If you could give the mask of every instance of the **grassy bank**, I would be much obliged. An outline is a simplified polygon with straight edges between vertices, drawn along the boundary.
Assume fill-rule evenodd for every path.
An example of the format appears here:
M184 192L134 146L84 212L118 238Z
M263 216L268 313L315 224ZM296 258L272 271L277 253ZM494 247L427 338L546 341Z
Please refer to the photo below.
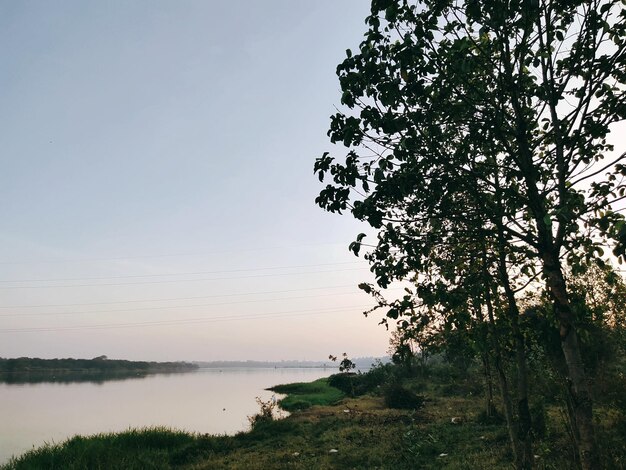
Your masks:
M117 434L103 434L86 438L75 437L61 444L36 449L9 463L4 469L162 469L173 468L196 469L493 469L512 469L506 426L497 416L486 419L482 411L482 400L476 395L478 383L471 379L432 375L425 377L401 377L390 366L362 376L321 379L313 382L275 386L274 391L288 395L280 404L293 413L283 420L260 419L250 431L232 436L214 436L185 433L161 428L134 430ZM557 403L544 406L546 421L536 445L536 466L541 469L572 469L572 449L568 439L566 421ZM617 410L599 407L597 415L598 431L608 468L624 468L626 454L623 443L623 414ZM358 397L348 397L345 390L357 391ZM401 407L407 404L406 409L390 408L390 403ZM411 403L417 392L423 399Z
M312 406L329 405L333 405L339 402L346 395L338 389L329 385L327 378L322 378L309 383L303 383L281 384L268 389L277 393L288 395L278 402L281 408L287 411L292 412L309 408Z

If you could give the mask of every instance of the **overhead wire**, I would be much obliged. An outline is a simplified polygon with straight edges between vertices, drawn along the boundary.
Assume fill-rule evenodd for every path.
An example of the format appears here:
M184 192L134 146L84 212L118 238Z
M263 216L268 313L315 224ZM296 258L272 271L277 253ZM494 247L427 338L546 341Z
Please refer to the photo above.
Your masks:
M322 309L297 310L278 312L271 312L256 314L247 314L234 316L202 317L183 319L140 322L108 324L72 326L60 327L36 327L10 328L0 329L0 333L52 332L63 331L127 328L153 326L165 326L200 323L207 323L238 320L249 320L288 316L295 317L337 312L342 311L352 311L355 309L365 309L369 306L350 306L337 308Z
M91 258L80 258L25 260L16 261L0 260L0 265L33 264L47 264L70 263L98 262L103 261L121 261L139 259L170 258L179 257L188 257L192 256L196 257L217 255L222 254L248 252L254 252L280 250L295 248L335 245L346 246L345 242L323 242L321 243L315 243L294 245L274 246L275 247L268 246L260 248L247 248L249 249L234 248L230 250L224 250L208 252L181 253L169 254L146 255Z
M84 330L140 327L151 326L179 325L197 323L292 316L296 317L343 311L355 308L355 306L271 312L265 313L187 318L181 318L122 323L108 323L93 325L78 325L31 327L17 327L0 329L0 333L41 332ZM114 314L120 312L181 309L252 303L284 301L341 295L347 295L353 292L334 292L310 296L295 296L266 299L255 299L187 305L167 305L108 310L103 309L78 312L71 311L57 312L13 312L0 314L1 317L51 316L60 315L80 315L97 313ZM154 302L165 302L215 298L222 298L331 289L354 287L353 283L345 285L303 288L199 296L153 299L139 299L103 302L61 303L1 306L0 309L44 308L49 307L74 307L104 305L117 305ZM0 290L23 289L45 289L83 287L121 286L171 283L195 282L303 275L355 271L362 268L348 268L350 269L321 270L279 273L269 273L241 276L213 277L205 279L175 279L119 283L94 283L61 285L19 286L1 286ZM340 263L323 263L308 265L277 266L216 271L204 271L179 273L135 275L81 278L0 280L0 283L41 282L62 282L144 278L191 275L230 273L329 266L361 264L361 262L342 262ZM364 309L369 307L358 307Z
M356 294L358 291L347 292L320 294L312 296L297 296L267 299L259 299L212 303L206 304L179 305L169 306L144 307L124 309L106 310L98 310L71 312L44 312L0 313L0 317L17 317L40 316L57 316L80 315L84 315L100 313L106 313L111 314L127 312L173 309L180 309L231 305L293 300L297 300L344 295ZM393 290L402 290L400 289L390 289Z
M291 276L298 275L321 274L340 272L354 271L361 270L361 268L350 268L348 269L317 271L309 271L286 273L264 274L243 276L195 279L166 280L156 281L149 281L122 283L108 283L86 284L47 285L33 286L10 286L0 287L0 290L23 289L36 289L59 288L94 287L124 286L137 285L145 285L184 282L206 282L224 280L236 280L254 278Z
M349 262L327 263L304 265L294 265L270 267L250 268L246 268L230 270L204 271L155 274L131 275L73 278L34 279L0 280L0 283L38 282L63 282L82 281L97 280L120 279L125 279L149 277L160 277L177 276L192 275L215 274L254 271L274 270L283 269L291 269L313 267L331 266L338 265L345 265L364 264L363 261Z
M150 299L139 299L118 301L98 302L59 304L16 305L8 306L0 306L0 309L40 308L57 307L89 306L100 305L109 305L135 303L193 300L224 297L230 297L260 295L284 293L319 290L354 287L354 284L344 284L346 285L332 286L314 287L299 289L276 290L238 293L218 294L203 296L180 297L172 298Z

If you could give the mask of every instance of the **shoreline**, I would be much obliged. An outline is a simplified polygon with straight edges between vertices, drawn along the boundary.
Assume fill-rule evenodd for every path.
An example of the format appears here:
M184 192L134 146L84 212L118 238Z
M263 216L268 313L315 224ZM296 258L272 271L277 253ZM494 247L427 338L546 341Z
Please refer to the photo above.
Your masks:
M260 401L260 410L250 418L251 429L231 435L192 433L166 428L130 429L124 432L73 437L55 446L43 446L28 452L1 466L1 470L44 469L122 468L131 470L147 468L230 469L342 469L346 468L404 470L419 468L432 469L511 469L511 456L506 425L499 412L487 418L475 374L456 376L443 369L426 374L416 371L408 372L397 366L383 366L364 374L339 374L309 382L290 383L272 386L268 389L286 395L277 402L290 413L286 418L272 419L271 412L276 403ZM537 468L569 469L574 461L567 432L563 424L559 400L544 403L545 427L537 438L536 457ZM622 463L626 454L620 447L619 415L607 404L596 409L600 442L608 462Z

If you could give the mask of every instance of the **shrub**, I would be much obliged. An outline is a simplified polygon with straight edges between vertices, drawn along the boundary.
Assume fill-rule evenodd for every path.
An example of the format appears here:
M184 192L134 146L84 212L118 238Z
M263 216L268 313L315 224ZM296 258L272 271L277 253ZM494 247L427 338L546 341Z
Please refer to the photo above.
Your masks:
M384 400L387 407L397 409L418 409L423 407L424 403L424 397L416 394L397 383L393 383L384 388Z
M468 380L464 380L459 379L455 381L441 386L440 391L442 395L447 397L458 396L466 397L473 395L481 395L484 391L484 385L477 381L466 379Z
M328 384L333 387L338 389L344 393L349 395L353 395L354 388L357 374L355 373L340 373L332 375L328 378Z
M273 398L267 401L263 401L260 397L256 397L256 400L260 407L260 411L256 414L248 417L248 420L250 424L252 429L254 429L260 425L274 420L274 410L277 405L275 399Z
M482 410L476 417L475 420L478 424L485 425L500 425L505 423L505 419L502 413L498 411L494 406L490 415L488 415L486 411Z
M397 375L401 369L390 364L380 364L365 373L356 373L346 372L330 376L327 384L340 390L346 394L353 397L375 392L382 385L393 381L397 381Z

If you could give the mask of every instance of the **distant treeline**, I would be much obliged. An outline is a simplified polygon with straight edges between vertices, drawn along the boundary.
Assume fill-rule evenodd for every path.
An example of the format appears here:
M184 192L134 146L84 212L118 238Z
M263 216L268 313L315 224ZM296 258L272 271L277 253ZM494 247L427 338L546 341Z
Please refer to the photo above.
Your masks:
M0 358L0 382L15 383L50 381L60 382L91 381L99 382L112 379L120 379L145 376L149 374L187 372L198 369L198 364L183 362L150 362L144 361L110 360L105 355L92 359L76 359L72 358L56 359L46 359L22 357L9 359Z
M327 363L312 361L260 361L247 360L243 361L214 361L196 362L197 365L204 368L321 368L325 367L332 368L337 368L337 365L329 361Z
M261 361L247 360L245 361L220 361L196 362L200 367L213 368L338 368L339 364L330 360L324 361L299 361L295 360L273 361ZM368 369L377 361L388 362L390 358L384 358L365 357L352 360L358 369Z

